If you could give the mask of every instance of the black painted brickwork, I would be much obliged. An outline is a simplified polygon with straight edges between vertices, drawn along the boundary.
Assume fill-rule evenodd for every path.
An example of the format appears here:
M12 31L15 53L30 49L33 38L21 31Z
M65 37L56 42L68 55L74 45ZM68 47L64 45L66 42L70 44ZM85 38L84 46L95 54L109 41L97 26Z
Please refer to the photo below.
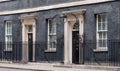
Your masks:
M84 32L84 36L85 42L90 41L94 42L95 44L96 40L95 38L96 36L96 30L95 15L99 13L106 13L108 17L108 39L111 40L120 40L120 33L119 29L120 23L120 2L118 1L116 2L112 2L97 4L81 6L73 7L64 8L60 9L50 10L38 12L34 12L35 16L36 16L36 43L40 43L41 44L36 47L36 58L35 56L36 61L46 61L46 58L47 56L47 60L50 61L63 61L64 57L64 46L63 42L64 38L64 26L63 22L58 21L57 26L57 40L61 42L57 44L57 52L55 53L45 53L44 50L46 50L47 46L47 28L46 19L50 17L52 17L57 14L63 11L68 11L82 9L86 9L85 17ZM5 32L4 27L5 29L4 22L6 20L13 20L13 41L16 42L21 42L22 40L22 28L21 23L19 19L20 15L23 15L21 14L18 14L14 15L0 16L0 41L3 42L5 41ZM7 3L8 2L2 3L0 5L0 10L12 10L21 8L34 7L32 3L33 2L29 2L32 4L29 6L28 7L27 0L23 0L19 2L17 1L15 1ZM111 48L107 53L105 52L100 53L96 53L97 58L101 60L103 60L99 57L101 57L106 60L107 58L104 56L106 55L110 52L112 52ZM95 45L91 45L93 46L92 49L97 47ZM88 57L88 59L92 60L92 57ZM34 13L29 13L29 14L33 14ZM114 57L110 57L111 59ZM38 0L34 1L37 2ZM88 44L87 44L88 46L90 45ZM45 56L43 55L46 55L46 57ZM56 1L55 3L57 3ZM41 3L40 5L42 5ZM21 4L18 4L19 3ZM37 6L37 3L36 4ZM21 59L21 56L20 57Z

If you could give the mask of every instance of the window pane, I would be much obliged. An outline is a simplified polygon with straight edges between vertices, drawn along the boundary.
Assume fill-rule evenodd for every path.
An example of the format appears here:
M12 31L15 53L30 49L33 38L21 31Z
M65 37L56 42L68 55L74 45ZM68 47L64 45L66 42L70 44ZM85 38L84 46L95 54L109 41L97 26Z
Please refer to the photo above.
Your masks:
M100 45L97 47L102 47L102 40L99 40L98 44Z
M8 48L12 48L12 36L7 36L6 39L7 40L6 43L6 47Z
M50 35L49 37L50 41L56 41L56 36L54 35Z
M98 15L98 22L101 22L101 15Z
M98 47L107 47L107 40L99 40L98 45Z
M8 28L8 23L6 23L6 29L7 33L6 33L7 35L9 31Z
M53 25L54 31L53 29L54 32L52 33L56 33L56 23L54 23Z
M12 36L6 36L6 42L12 42Z
M102 44L103 42L103 47L107 47L107 40L103 40L103 41Z
M106 39L107 37L107 32L103 32L103 38Z
M102 37L102 32L99 32L99 39L103 38Z
M49 33L52 33L52 25L53 24L49 23Z
M101 30L101 26L102 27L101 23L98 23L98 30Z
M52 33L56 33L56 24L54 22L52 23L53 22L49 23L49 32Z
M104 28L106 28L105 24L107 23L102 23L102 30L107 30Z
M49 31L51 34L54 33L54 25L51 21L49 24Z
M10 24L9 34L12 35L12 25Z
M56 42L52 42L51 40L50 44L50 48L56 48Z
M56 36L52 35L53 36L49 36L49 44L51 48L55 48L56 46Z
M6 28L8 28L7 31L8 29L8 34L10 34L10 23L8 23L8 27Z
M12 26L11 22L6 22L6 35L11 35L12 33Z
M107 30L107 23L102 23L102 30Z
M12 46L11 42L8 42L7 47L8 48L12 48Z
M52 48L56 48L56 46L55 42L50 42L49 47Z
M54 23L53 25L52 23L51 28L52 29L51 33L55 33Z
M102 16L102 22L106 22L106 15L104 13Z
M105 30L109 29L107 27L107 23L105 23Z

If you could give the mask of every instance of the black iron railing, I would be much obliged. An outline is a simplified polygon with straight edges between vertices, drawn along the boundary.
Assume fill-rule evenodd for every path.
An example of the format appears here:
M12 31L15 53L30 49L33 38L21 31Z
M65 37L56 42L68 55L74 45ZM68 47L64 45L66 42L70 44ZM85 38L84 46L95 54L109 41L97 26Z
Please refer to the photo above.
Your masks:
M0 61L3 62L12 62L10 61L15 62L19 62L21 60L22 56L22 44L20 43L12 43L10 44L0 43ZM6 47L8 46L13 46L11 47Z
M12 63L16 62L19 63L19 62L23 63L22 62L24 63L23 56L24 58L23 53L23 52L27 52L26 53L28 57L27 62L63 62L63 55L64 57L63 52L64 47L63 43L64 45L63 41L59 40L61 41L58 40L56 44L55 50L49 50L48 48L49 44L48 46L47 41L37 42L33 42L33 44L28 44L27 42L21 43L23 42L15 42L10 44L8 44L12 46L11 48L9 47L5 47L8 45L4 43L0 43L0 62L14 62ZM29 49L32 48L31 50Z
M107 42L107 50L103 49L105 50L100 49L96 49L97 43L92 41L85 41L83 44L82 42L83 48L83 54L84 60L83 58L84 64L95 65L99 65L114 66L120 66L120 41L118 40L111 40ZM64 60L64 41L62 40L58 41L57 42L56 47L56 51L45 51L47 50L47 46L48 46L47 42L36 42L32 44L35 49L35 57L33 61L36 62L63 62ZM0 43L0 62L18 62L16 63L22 62L23 56L22 51L23 53L23 48L27 48L28 47L28 43L14 42L16 43L12 43L12 48L6 48L6 44L4 43ZM29 63L29 60L28 61Z
M107 49L104 47L99 48L101 47L97 47L97 43L92 41L85 42L84 45L84 64L95 65L99 65L114 66L120 66L120 41L115 41L117 40L113 41L113 39L111 42L111 40L107 42Z

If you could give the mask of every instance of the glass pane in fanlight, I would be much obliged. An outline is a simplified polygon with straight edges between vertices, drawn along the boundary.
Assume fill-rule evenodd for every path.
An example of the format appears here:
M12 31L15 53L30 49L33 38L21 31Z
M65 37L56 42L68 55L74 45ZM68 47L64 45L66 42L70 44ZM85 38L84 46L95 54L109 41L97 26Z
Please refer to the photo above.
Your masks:
M73 29L75 29L79 30L79 21L76 21L76 22L73 27Z
M31 32L32 32L33 28L32 30L32 25L28 25L28 31Z

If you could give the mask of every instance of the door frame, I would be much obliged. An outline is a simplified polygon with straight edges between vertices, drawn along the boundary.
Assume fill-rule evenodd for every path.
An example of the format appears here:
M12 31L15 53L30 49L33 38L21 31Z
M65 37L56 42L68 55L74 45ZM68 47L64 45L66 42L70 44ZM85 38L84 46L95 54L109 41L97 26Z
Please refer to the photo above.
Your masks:
M26 25L32 25L33 32L32 30L33 36L33 44L35 44L36 38L36 21L35 16L21 16L20 19L21 19L22 29L22 61L23 63L27 63L29 61L28 57L29 59L28 49L28 33L29 33L26 27ZM33 61L35 61L35 45L33 45ZM23 45L26 44L27 44L27 45Z
M79 26L80 24L79 29L79 37L83 37L84 29L84 16L85 10L82 10L78 11L73 11L69 12L71 11L62 13L64 14L68 17L66 18L64 18L64 64L72 64L72 34L73 26L76 21L76 18L72 15L71 14L71 13L77 16L79 20ZM80 61L80 56L79 57L79 63ZM80 51L79 54L80 55Z

